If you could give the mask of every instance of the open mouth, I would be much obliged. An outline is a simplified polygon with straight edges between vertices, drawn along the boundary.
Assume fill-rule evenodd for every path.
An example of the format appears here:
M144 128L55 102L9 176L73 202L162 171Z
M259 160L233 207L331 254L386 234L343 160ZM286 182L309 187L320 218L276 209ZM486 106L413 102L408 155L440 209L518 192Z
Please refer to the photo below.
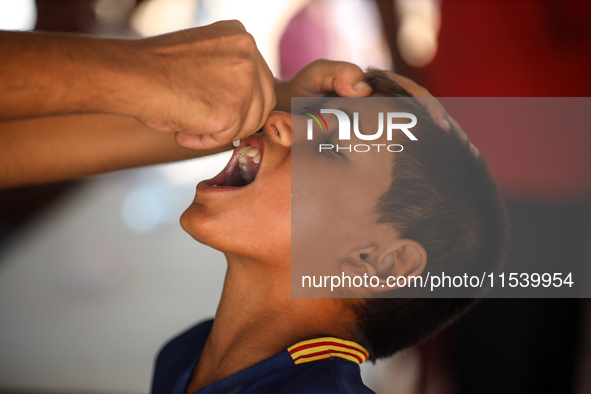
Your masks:
M239 145L235 149L229 162L221 173L209 180L204 182L211 187L235 187L233 188L243 187L252 183L255 179L259 169L263 152L263 143L261 137L255 134L245 139L241 140Z

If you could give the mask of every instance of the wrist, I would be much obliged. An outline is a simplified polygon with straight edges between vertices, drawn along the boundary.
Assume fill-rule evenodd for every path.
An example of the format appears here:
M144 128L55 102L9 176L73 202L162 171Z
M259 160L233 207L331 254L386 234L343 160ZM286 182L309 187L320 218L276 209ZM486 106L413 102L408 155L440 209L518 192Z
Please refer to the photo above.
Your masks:
M145 76L144 67L149 63L138 46L136 40L108 39L99 39L93 42L93 51L88 63L89 78L90 82L83 90L88 93L79 101L85 113L107 113L134 117L138 117L139 109L138 103L144 95L143 88L149 83L149 78Z
M133 82L136 78L133 73L135 60L134 53L131 49L130 41L126 40L64 35L47 36L49 50L46 50L47 64L39 78L40 91L47 91L47 97L39 97L43 100L39 108L41 115L53 115L91 113L107 113L125 115L131 115L132 100L129 93L133 91Z
M4 91L0 98L0 120L19 119L33 117L82 113L108 113L134 116L137 111L136 101L140 98L142 84L150 80L138 72L150 62L141 58L142 53L132 41L69 35L31 32L0 32L0 52L10 54L0 65L0 85Z

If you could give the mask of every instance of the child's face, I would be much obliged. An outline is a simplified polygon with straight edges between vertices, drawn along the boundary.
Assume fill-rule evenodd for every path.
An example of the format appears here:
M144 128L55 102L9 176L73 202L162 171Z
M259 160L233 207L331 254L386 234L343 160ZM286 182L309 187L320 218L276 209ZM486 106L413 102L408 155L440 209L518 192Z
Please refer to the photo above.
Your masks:
M318 144L324 140L335 145L344 144L336 139L336 118L333 124L327 117L329 133L316 133L314 141L306 140L306 117L275 111L269 118L262 132L246 140L234 151L234 157L245 142L259 149L261 154L260 167L253 182L243 187L225 187L225 183L236 183L236 174L225 178L221 175L199 184L194 201L181 217L182 227L196 239L226 253L244 256L289 268L290 259L312 263L342 261L352 249L369 244L391 233L388 225L378 225L375 209L380 197L391 185L392 153L384 150L372 153L318 151ZM368 143L353 138L345 144ZM368 128L377 127L377 119L375 124L368 124ZM292 136L292 120L295 132ZM386 141L371 141L380 144Z
M229 254L244 256L259 260L288 260L290 255L290 221L291 203L290 199L291 177L291 125L290 114L276 112L271 114L261 133L242 141L241 146L235 150L229 164L219 175L210 180L199 183L194 200L181 217L181 225L196 240ZM237 163L237 154L243 145L251 145L257 147L261 156L258 171L254 180L246 186L227 186L240 184L240 171Z

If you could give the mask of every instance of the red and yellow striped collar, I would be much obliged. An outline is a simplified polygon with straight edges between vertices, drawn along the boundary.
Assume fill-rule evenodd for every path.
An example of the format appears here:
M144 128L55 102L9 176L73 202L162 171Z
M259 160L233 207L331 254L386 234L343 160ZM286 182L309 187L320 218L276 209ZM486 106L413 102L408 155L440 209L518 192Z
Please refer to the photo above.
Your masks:
M288 350L295 364L305 363L334 357L338 357L355 362L360 364L368 359L369 353L364 347L355 342L331 337L323 337L300 342L288 348Z

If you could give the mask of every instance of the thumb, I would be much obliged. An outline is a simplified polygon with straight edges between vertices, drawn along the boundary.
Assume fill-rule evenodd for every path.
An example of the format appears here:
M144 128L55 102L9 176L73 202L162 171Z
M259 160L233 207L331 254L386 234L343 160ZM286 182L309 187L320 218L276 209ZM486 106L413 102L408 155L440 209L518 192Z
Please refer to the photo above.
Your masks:
M368 96L372 93L372 89L367 82L361 68L354 64L345 62L335 62L332 66L332 73L334 77L333 89L339 96L348 97L363 97Z

